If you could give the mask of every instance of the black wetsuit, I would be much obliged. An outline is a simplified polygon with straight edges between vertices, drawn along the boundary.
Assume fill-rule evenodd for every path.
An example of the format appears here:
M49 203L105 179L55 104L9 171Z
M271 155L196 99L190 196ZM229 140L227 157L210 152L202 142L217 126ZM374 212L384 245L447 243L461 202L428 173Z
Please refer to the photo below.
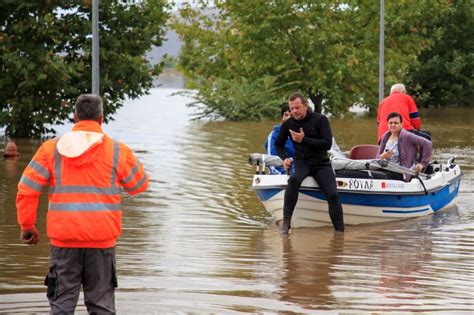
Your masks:
M282 160L288 157L284 147L286 140L290 136L290 129L299 133L302 127L305 135L301 143L293 142L295 153L294 159L285 193L284 202L284 218L291 219L298 197L298 192L302 182L307 176L312 176L316 181L327 198L329 206L329 214L335 229L340 230L344 230L343 212L337 191L337 187L334 173L331 167L327 152L331 148L332 140L332 134L329 122L326 116L319 113L315 113L308 110L306 116L301 120L297 120L292 117L285 121L280 128L280 132L275 142L275 146L278 154Z

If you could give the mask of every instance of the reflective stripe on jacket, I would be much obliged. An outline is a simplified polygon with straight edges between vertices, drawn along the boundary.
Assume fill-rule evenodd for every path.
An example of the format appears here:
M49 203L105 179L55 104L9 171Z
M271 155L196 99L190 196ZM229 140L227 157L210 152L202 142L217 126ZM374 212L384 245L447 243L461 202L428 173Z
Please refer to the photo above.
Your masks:
M47 141L42 145L26 168L18 185L17 207L19 223L24 231L34 226L39 197L43 187L49 185L49 202L47 218L47 234L52 244L59 247L106 248L114 246L117 238L121 235L121 223L122 219L120 185L130 194L136 194L145 190L148 185L148 177L142 165L135 157L129 148L105 135L96 121L81 121L74 126L73 131L59 138Z

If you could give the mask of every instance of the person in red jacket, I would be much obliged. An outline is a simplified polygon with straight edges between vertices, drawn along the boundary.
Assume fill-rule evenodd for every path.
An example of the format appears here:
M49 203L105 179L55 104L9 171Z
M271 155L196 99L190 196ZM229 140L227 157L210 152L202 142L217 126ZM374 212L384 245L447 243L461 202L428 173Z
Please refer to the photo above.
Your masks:
M103 113L102 99L96 95L82 94L76 100L74 118L76 123L71 131L58 138L51 139L42 144L24 171L19 183L16 203L18 222L21 228L21 238L24 244L36 245L41 239L35 225L39 198L44 187L49 186L49 202L47 216L47 234L51 244L49 271L46 277L47 294L52 314L73 314L78 300L81 287L83 287L85 304L89 313L115 313L115 288L117 284L115 264L115 248L116 242L122 231L122 220L120 187L132 195L145 191L148 185L149 179L142 165L127 146L112 139L102 131Z
M391 86L390 96L383 99L379 105L377 112L378 142L379 142L384 134L388 131L387 118L390 113L397 112L402 116L402 128L416 134L425 138L431 141L431 137L429 133L425 131L420 131L421 125L421 119L415 102L410 95L406 94L406 90L404 84L398 83Z

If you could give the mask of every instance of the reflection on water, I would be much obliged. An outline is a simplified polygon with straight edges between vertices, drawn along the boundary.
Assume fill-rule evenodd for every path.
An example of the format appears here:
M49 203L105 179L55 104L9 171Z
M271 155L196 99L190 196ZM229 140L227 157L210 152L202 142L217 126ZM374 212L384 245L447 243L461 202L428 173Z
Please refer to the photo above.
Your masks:
M329 228L296 230L287 238L281 238L276 227L249 187L254 169L246 164L246 154L263 150L263 143L274 122L215 122L189 121L190 109L185 107L186 98L168 95L177 90L159 89L138 101L130 101L118 114L115 121L104 127L105 132L131 146L151 176L150 190L137 198L123 197L124 232L117 249L119 276L117 303L119 313L155 312L212 313L315 313L341 311L359 312L386 311L421 311L468 312L474 309L474 300L471 292L474 270L474 210L472 193L474 189L473 133L470 129L474 111L463 109L421 111L425 126L434 133L435 159L445 160L447 156L456 154L465 174L456 205L435 215L412 220L375 225L350 227L345 234L336 234ZM15 212L16 184L39 143L29 140L16 142L22 155L18 160L0 160L0 313L47 312L48 308L42 281L47 269L49 248L45 233L46 196L42 197L38 223L42 239L38 247L28 247L20 244ZM332 121L333 130L343 151L361 142L373 143L376 137L374 117L355 117ZM59 134L69 130L70 126L60 126ZM86 313L81 301L77 313Z

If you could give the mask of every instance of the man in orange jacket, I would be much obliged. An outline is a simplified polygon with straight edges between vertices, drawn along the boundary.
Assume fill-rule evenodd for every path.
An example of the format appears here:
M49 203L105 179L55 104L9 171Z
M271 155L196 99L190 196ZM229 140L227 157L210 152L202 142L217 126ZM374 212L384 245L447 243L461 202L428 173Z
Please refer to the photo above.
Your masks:
M21 227L21 238L24 244L35 245L41 240L35 225L39 198L43 187L49 185L49 203L47 217L47 234L51 244L49 271L45 283L52 314L73 314L83 285L85 303L89 313L115 313L115 300L114 293L117 286L115 263L115 248L116 242L122 231L122 220L120 186L132 195L145 191L148 185L149 178L142 165L127 146L110 138L102 131L103 113L102 99L94 95L85 94L79 96L76 102L74 118L76 123L71 131L58 138L49 140L42 144L24 171L18 186L17 205L18 222Z
M400 83L398 83L391 86L390 96L383 99L379 105L377 112L378 143L387 130L388 132L387 118L390 113L395 112L399 113L402 117L402 128L423 137L431 141L431 136L429 132L425 131L420 131L421 125L421 121L418 109L414 100L411 96L406 93L406 89L404 85Z

